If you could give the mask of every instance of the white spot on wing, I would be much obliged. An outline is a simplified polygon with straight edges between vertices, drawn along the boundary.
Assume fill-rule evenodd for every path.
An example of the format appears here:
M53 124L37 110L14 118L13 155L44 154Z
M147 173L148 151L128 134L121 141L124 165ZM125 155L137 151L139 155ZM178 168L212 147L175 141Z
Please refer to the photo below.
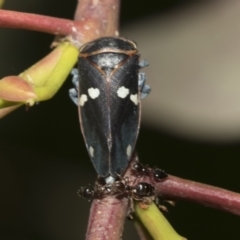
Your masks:
M123 86L121 87L117 90L117 93L118 97L122 98L126 98L129 93L129 89L128 89Z
M138 94L131 94L130 97L131 101L132 100L135 105L138 105Z
M89 88L88 91L89 96L93 99L97 98L100 94L100 92L98 88Z
M82 94L79 99L79 104L80 106L84 106L85 103L88 99L86 94Z
M91 157L94 157L94 149L91 145L89 148L89 153Z
M127 156L130 157L131 157L132 149L131 145L128 145L126 152Z

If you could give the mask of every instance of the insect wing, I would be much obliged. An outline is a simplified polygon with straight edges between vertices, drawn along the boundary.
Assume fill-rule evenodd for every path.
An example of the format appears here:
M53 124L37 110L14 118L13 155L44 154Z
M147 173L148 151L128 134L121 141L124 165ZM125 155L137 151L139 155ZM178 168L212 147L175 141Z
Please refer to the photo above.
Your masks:
M111 153L110 170L111 175L115 177L116 173L121 174L126 168L135 146L136 141L138 134L139 125L140 121L140 106L138 84L138 64L139 56L136 54L127 59L121 67L117 68L113 75L112 75L110 91L111 97L110 107L111 113L111 123L112 145Z
M106 177L110 174L114 178L125 171L133 152L138 134L140 119L140 96L138 83L139 57L136 47L134 43L125 39L111 38L101 38L87 44L82 49L82 53L79 58L79 92L78 90L80 124L89 155L98 174L102 177Z
M107 101L107 91L105 81L105 77L99 72L97 68L90 64L87 59L83 58L79 58L79 108L80 124L81 128L89 155L98 174L103 177L107 176L109 173L109 165L108 161L109 157L109 151L106 139L108 134L108 124Z

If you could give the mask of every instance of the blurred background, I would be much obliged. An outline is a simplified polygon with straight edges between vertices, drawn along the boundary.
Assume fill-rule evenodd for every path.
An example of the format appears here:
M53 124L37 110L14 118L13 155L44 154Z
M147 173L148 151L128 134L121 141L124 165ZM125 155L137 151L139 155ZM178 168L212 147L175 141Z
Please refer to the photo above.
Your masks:
M120 35L135 40L138 44L141 56L149 61L150 66L144 69L148 77L147 82L152 88L152 92L143 102L143 120L137 147L141 162L164 169L169 173L181 177L240 192L239 170L240 164L240 33L240 1L189 1L185 0L139 1L122 0ZM77 109L68 97L68 90L72 86L70 77L52 100L40 103L27 111L22 107L0 121L0 188L0 239L7 240L17 239L22 240L71 240L84 239L87 225L90 203L83 199L79 199L76 193L79 187L94 182L96 175L88 156L79 128ZM239 217L202 206L186 202L178 202L175 208L171 209L167 217L175 229L183 236L189 239L239 239ZM46 55L54 36L42 33L11 29L0 29L0 78L9 75L16 75ZM7 0L3 9L42 14L72 19L77 1L71 0L60 2L56 0ZM127 221L123 239L127 240L138 239L132 223Z

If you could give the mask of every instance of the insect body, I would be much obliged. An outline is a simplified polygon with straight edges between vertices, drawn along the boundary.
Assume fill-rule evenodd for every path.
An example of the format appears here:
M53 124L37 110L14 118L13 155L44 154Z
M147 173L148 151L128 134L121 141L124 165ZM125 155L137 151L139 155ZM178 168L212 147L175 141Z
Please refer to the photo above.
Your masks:
M150 91L150 87L145 84L146 77L144 73L139 73L139 69L147 65L144 61L139 63L139 55L135 43L124 38L104 37L93 41L81 46L78 65L78 72L74 70L73 82L78 90L70 89L70 96L79 108L79 113L81 129L90 158L99 176L114 179L125 171L134 149L139 130L141 109L140 98L146 96Z
M155 196L155 191L154 187L150 184L145 182L139 182L132 190L132 195L135 200L142 200L147 197L150 197Z
M89 199L89 200L94 198L95 196L96 198L96 193L94 188L93 187L89 185L88 187L81 187L79 191L78 189L78 192L77 192L79 196L85 198L85 199Z
M158 182L163 181L167 179L168 175L164 170L157 168L150 169L146 166L145 166L139 162L134 162L131 164L131 168L134 174L139 177L150 176L153 181Z
M101 185L97 184L93 187L90 185L85 187L81 187L79 191L77 192L79 196L90 200L96 198L103 198L107 196L118 196L127 197L131 199L133 199L137 201L146 201L146 199L150 199L150 198L155 199L155 189L151 184L144 182L140 182L133 186L129 184L128 180L122 179L124 180L118 180L111 184ZM151 202L148 200L149 204Z

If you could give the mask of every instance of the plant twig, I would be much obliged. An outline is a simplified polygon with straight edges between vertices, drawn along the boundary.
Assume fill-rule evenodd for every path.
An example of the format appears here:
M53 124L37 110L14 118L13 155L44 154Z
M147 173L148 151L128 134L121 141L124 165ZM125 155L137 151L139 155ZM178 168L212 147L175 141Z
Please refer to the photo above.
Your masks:
M0 27L11 28L38 31L52 34L57 35L67 35L72 33L73 32L74 22L71 20L41 15L28 13L20 12L5 10L0 10Z
M149 205L147 209L145 209L141 208L139 204L135 204L135 214L141 221L141 222L148 232L152 237L152 239L171 240L185 240L187 239L183 237L178 234L170 224L155 204L153 204ZM146 235L141 239L146 239Z
M118 25L120 4L120 0L103 0L99 1L89 0L80 0L77 6L75 14L75 20L70 20L38 15L38 14L23 13L12 11L0 10L0 27L16 28L39 31L59 35L64 35L74 46L79 47L84 43L103 36L118 36ZM8 110L0 109L0 116L3 117L16 108L8 108ZM3 104L5 100L14 101L14 100L2 98L4 99L0 99L0 106L6 107L10 104ZM15 99L15 104L19 104L18 99ZM61 86L57 81L54 85ZM68 73L62 76L65 79ZM54 45L58 45L58 43L54 42ZM76 61L75 56L72 60ZM53 95L49 94L50 98Z
M123 225L127 214L128 206L128 199L125 198L119 199L112 196L108 196L101 200L95 199L92 204L89 219L87 232L86 236L86 240L90 240L105 239L117 240L121 239L123 229Z
M98 37L105 36L118 36L119 34L118 30L119 26L120 0L103 0L99 1L89 0L80 0L78 4L77 8L75 12L74 20L78 22L84 22L86 23L85 27L88 32L94 30L92 33L91 40ZM87 32L85 32L85 36L86 34Z
M172 176L169 176L167 180L163 182L157 183L155 186L157 195L163 196L164 199L172 199L189 201L194 202L199 204L217 209L238 215L240 215L240 194L217 187L212 186L180 178Z
M78 41L79 45L99 37L106 36L119 36L118 28L119 18L120 0L113 0L89 1L83 0L79 1L75 14L74 21L72 20L65 19L35 14L27 13L5 10L0 10L0 27L21 29L28 30L38 31L53 34L53 35L70 36L75 42Z

